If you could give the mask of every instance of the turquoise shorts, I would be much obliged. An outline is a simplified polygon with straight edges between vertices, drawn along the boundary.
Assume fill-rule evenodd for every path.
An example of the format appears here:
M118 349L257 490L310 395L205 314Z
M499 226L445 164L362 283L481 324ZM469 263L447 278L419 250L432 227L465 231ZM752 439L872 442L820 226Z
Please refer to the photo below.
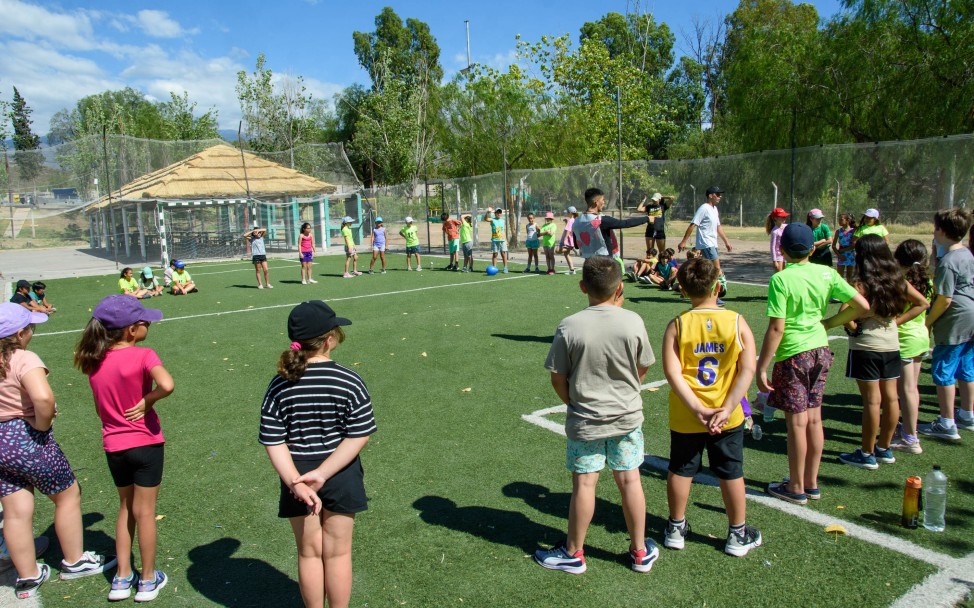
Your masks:
M448 241L449 247L449 253L452 254L459 252L459 239L453 239Z
M569 471L574 474L579 474L599 472L608 464L609 468L614 471L626 471L636 469L644 462L644 436L641 428L637 428L626 435L590 441L567 439L566 464Z

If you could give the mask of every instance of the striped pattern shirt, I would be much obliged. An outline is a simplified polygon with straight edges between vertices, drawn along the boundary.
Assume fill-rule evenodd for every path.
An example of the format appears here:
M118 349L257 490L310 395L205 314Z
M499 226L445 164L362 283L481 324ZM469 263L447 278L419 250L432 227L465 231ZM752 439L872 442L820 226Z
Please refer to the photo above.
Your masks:
M357 373L332 361L310 363L300 381L293 383L280 376L275 376L268 386L261 409L259 442L264 445L287 444L293 460L322 460L332 453L343 439L365 437L375 432L376 428L370 396L366 385Z

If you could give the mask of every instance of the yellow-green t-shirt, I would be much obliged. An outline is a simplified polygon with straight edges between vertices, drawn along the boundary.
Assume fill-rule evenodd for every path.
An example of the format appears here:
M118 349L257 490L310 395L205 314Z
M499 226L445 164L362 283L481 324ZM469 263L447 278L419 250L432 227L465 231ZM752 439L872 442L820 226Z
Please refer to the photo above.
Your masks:
M118 283L121 294L125 294L127 291L136 292L139 288L137 281L133 278L125 279L124 277L119 279Z
M857 228L853 234L854 238L861 238L866 235L874 234L884 238L888 236L889 233L885 226L881 224L876 224L874 225L862 225Z
M460 242L463 243L472 242L473 226L465 221L460 225Z
M341 228L341 233L344 239L345 246L350 248L354 247L354 242L350 226L346 225Z
M188 271L181 272L175 271L172 276L174 282L181 284L184 284L191 281L191 277Z
M554 247L556 239L555 233L557 232L557 225L553 222L547 222L541 226L542 246L545 247Z
M830 297L846 302L853 298L858 292L831 267L805 262L786 265L785 269L772 276L768 291L768 303L766 313L769 318L783 318L785 322L784 334L775 356L775 361L781 361L800 353L829 345L827 333L820 321L825 318Z
M415 226L410 224L406 226L400 231L400 235L404 236L406 247L414 247L419 245L418 230Z

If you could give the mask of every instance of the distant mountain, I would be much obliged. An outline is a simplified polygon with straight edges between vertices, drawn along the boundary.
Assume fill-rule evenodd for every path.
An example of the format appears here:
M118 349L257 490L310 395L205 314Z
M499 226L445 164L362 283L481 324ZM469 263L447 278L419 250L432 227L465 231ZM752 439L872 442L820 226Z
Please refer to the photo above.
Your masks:
M237 142L237 131L232 129L219 129L218 132L221 137L226 140L232 142Z

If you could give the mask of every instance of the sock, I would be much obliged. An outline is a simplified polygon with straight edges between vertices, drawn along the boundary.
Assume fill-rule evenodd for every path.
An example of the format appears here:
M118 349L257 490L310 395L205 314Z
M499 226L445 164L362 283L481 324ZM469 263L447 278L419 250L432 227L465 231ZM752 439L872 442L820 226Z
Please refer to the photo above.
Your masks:
M679 520L675 520L671 518L669 518L669 523L675 527L678 528L682 529L686 524L686 519L684 518Z
M729 533L733 533L739 536L743 535L745 530L745 523L742 523L736 526L729 524Z
M950 429L955 426L955 422L954 418L946 418L940 417L940 420L945 429Z
M910 444L914 443L918 441L918 437L915 435L909 435L905 433L902 434L902 439L903 439L905 443L910 443Z
M974 417L974 412L969 412L962 409L958 409L955 413L955 418L964 421L970 422Z

